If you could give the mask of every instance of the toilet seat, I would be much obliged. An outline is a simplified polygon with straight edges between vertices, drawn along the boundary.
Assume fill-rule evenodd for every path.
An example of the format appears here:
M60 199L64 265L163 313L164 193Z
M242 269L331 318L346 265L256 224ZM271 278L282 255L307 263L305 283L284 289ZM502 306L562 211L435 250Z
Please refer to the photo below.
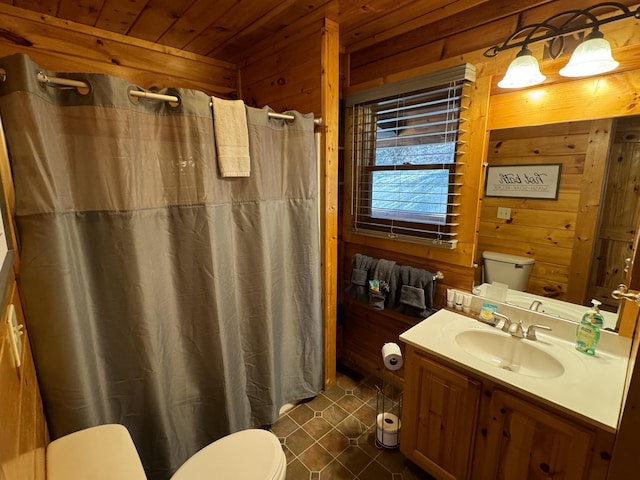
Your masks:
M214 442L200 450L191 457L176 471L170 480L200 480L216 478L225 479L260 480L284 480L286 472L286 458L278 438L272 433L266 430L256 429L248 429L228 435Z
M117 424L107 424L81 430L62 437L50 443L46 452L47 480L70 480L74 479L109 480L146 480L147 478L133 441L125 426ZM285 480L286 472L286 457L277 437L267 430L249 429L226 436L206 446L192 456L176 472L170 480L238 479L245 480Z
M143 467L132 439L128 431L123 425L115 424L107 424L84 429L64 436L51 442L48 446L46 452L46 460L47 480L63 480L80 479L103 480L123 479L132 480L147 480Z

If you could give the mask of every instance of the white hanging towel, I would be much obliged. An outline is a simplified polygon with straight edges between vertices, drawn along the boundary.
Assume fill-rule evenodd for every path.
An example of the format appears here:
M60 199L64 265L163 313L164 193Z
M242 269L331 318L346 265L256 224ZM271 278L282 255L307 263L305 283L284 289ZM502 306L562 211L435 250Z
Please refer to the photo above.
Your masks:
M245 106L243 100L228 100L212 97L213 119L215 139L218 156L218 166L222 177L250 177L250 164L248 132Z

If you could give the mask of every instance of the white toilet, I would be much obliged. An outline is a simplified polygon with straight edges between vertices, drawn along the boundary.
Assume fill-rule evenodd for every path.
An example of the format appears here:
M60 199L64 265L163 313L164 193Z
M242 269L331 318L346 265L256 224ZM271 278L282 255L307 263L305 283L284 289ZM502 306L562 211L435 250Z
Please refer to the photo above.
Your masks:
M47 480L123 480L147 480L143 467L132 439L125 426L117 424L109 424L89 428L64 436L50 443L46 452ZM284 480L286 475L286 458L278 438L271 432L259 429L247 429L224 437L203 448L186 461L174 474L170 480L240 479L247 480Z
M487 283L497 282L507 284L509 289L521 291L525 291L535 260L531 258L508 254L488 251L482 253L484 266L484 282Z
M284 480L286 475L286 458L278 438L271 432L259 429L248 429L224 437L203 448L191 457L176 471L171 480L239 479L254 480Z

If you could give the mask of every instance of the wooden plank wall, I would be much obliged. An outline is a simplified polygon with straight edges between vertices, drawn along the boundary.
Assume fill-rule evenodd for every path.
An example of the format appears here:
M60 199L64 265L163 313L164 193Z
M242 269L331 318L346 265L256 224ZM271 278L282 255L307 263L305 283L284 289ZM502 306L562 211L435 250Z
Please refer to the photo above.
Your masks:
M287 30L290 34L285 33L278 39L267 39L260 43L255 50L248 52L245 61L239 64L241 79L241 97L247 104L258 107L267 105L277 111L296 110L303 112L313 112L317 117L322 114L322 96L320 86L322 46L321 34L325 26L325 18L315 16L303 24L290 25Z
M559 299L583 303L586 292L586 284L581 292L575 294L580 298L568 299L569 284L588 272L588 260L593 243L593 235L582 236L577 233L585 229L584 224L595 226L598 220L598 209L589 209L584 216L581 209L584 205L600 205L602 190L601 180L594 185L591 177L602 178L606 170L608 137L593 142L591 121L491 131L487 159L488 166L558 163L562 165L557 200L543 199L483 197L478 238L478 259L485 250L506 253L533 258L535 263L527 288L528 292ZM597 158L596 172L586 164L590 148L599 151L604 147L599 143L604 142L605 156L592 156ZM511 216L507 219L497 219L497 210L501 207L510 208ZM585 176L589 180L585 189L583 182ZM579 251L579 255L573 255L574 248Z
M234 98L237 94L237 67L233 64L159 45L91 27L24 10L0 3L0 57L23 52L45 69L56 71L91 72L108 74L124 78L143 88L191 88L224 98Z

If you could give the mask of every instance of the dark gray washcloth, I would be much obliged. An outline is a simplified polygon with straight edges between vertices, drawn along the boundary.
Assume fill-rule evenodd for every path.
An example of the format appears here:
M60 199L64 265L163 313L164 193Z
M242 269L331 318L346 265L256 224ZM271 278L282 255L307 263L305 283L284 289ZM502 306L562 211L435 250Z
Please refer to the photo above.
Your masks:
M361 254L355 254L352 258L352 263L351 284L346 288L346 293L360 302L368 302L369 298L369 286L368 281L374 268L377 266L377 260L371 257Z
M360 286L367 286L368 274L367 270L356 269L352 269L351 278L351 283Z
M409 285L402 285L400 297L399 301L404 304L413 307L423 310L426 308L425 301L425 292L422 288L413 287Z
M383 310L385 306L386 294L389 290L389 282L396 262L383 259L379 259L372 275L372 280L377 280L379 284L378 288L370 288L369 295L369 305L374 309L379 310Z

